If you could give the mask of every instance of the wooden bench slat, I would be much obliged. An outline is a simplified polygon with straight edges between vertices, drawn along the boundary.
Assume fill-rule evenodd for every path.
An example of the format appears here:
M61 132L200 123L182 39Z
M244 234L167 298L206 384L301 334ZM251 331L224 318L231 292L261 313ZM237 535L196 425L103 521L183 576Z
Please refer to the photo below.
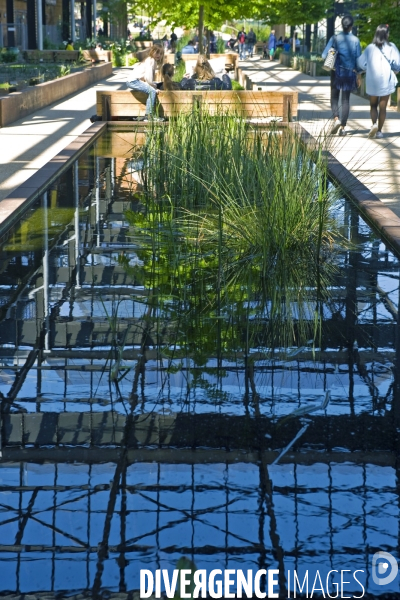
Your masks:
M284 91L275 92L265 91L236 91L232 90L198 91L166 91L158 93L158 111L161 116L175 116L181 113L191 112L197 104L214 115L223 112L230 112L247 117L281 117L284 123L297 114L298 106L298 92ZM97 115L103 117L103 102L107 109L105 114L114 117L128 117L141 116L145 114L145 104L148 96L144 93L127 90L120 90L116 91L97 91Z

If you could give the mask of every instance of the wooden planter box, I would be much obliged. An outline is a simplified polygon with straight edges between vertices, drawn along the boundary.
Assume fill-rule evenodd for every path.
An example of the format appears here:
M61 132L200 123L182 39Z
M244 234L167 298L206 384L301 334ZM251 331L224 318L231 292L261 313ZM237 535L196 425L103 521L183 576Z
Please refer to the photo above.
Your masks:
M83 89L100 80L104 79L112 74L112 64L107 62L64 77L37 85L20 92L12 93L5 97L0 98L0 127L6 126L17 120Z

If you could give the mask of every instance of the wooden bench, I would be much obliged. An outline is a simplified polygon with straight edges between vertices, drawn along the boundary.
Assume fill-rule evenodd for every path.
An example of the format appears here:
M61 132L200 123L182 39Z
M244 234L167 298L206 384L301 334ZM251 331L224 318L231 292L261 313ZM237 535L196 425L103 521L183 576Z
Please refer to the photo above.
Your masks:
M79 55L80 55L79 51L60 50L56 51L58 50L54 51L54 62L58 63L73 62L78 62L79 60Z
M110 62L112 59L112 51L103 50L91 49L82 51L82 56L84 60L92 62Z
M211 114L216 115L227 112L247 118L263 119L267 118L280 119L285 123L292 121L297 116L298 102L298 93L294 91L277 92L265 91L221 91L163 91L158 94L158 115L168 117L174 117L182 113L188 113L197 108L205 109ZM139 117L145 115L146 94L129 90L122 90L118 91L97 91L97 116L105 121L116 120L120 118Z
M46 63L54 63L79 62L79 51L59 50L27 50L23 52L24 59L29 63L37 63L41 62Z

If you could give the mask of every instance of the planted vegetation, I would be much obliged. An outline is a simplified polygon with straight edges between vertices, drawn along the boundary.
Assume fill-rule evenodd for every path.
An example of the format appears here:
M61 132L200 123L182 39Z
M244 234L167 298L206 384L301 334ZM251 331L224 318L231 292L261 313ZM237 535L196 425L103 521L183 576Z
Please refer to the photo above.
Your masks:
M175 332L180 351L185 348L201 360L211 353L248 353L251 348L261 348L267 352L317 344L320 330L320 304L326 297L333 270L332 255L341 235L333 212L338 193L328 183L323 149L308 150L294 130L257 130L240 118L224 115L216 117L194 112L169 123L167 128L154 127L148 134L146 144L135 152L135 169L140 164L141 189L137 196L137 210L127 213L138 259L133 267L124 256L120 259L132 272L137 282L145 286L159 323L168 324L168 329Z

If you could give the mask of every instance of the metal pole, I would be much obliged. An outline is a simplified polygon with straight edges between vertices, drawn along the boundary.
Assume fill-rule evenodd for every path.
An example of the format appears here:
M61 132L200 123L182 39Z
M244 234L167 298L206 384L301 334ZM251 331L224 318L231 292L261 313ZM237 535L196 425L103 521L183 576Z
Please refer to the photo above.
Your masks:
M45 351L50 351L50 342L49 300L49 268L48 225L48 217L47 192L44 192L42 199L44 225L44 232L43 241L44 245L43 266L43 288L45 328Z
M97 34L96 30L96 26L97 14L96 0L93 0L93 31L94 39L96 39Z
M100 223L100 174L99 170L100 170L99 158L97 156L95 159L95 192L96 214L97 238L97 247L100 247L101 228Z
M71 11L71 38L72 42L75 42L75 37L76 39L75 32L75 15L74 11L75 5L75 0L71 0L70 13Z
M37 45L39 50L43 50L43 23L42 4L42 0L37 0Z
M75 234L75 257L76 279L76 288L80 288L80 231L79 208L79 191L78 160L74 164L74 186L75 208L74 222Z

